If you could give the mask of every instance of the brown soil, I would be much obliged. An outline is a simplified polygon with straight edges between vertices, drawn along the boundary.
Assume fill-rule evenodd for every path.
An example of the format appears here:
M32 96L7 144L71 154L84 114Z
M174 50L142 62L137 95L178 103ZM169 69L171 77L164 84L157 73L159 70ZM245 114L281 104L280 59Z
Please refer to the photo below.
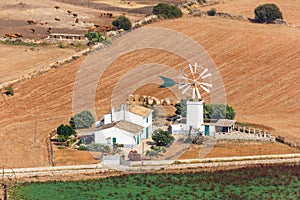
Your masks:
M55 160L55 166L74 165L93 164L99 163L101 161L94 159L94 158L91 153L90 153L86 151L80 151L73 149L69 148L65 149L58 149L56 145L53 145L54 154Z
M300 150L293 148L290 147L281 143L274 142L270 143L256 142L245 142L221 141L216 144L212 150L205 158L225 157L238 156L245 156L264 155L283 154L287 154L300 153ZM201 149L201 145L197 145L193 144L189 148L179 159L194 159L199 158L199 156Z
M0 149L0 165L7 167L24 167L45 166L49 166L46 138L52 130L56 129L60 124L68 122L72 114L72 108L71 106L73 86L77 70L81 64L82 58L57 70L51 72L24 83L21 83L14 86L15 92L15 96L7 98L1 98L0 103L1 110L0 115L0 125L1 129L0 134L0 138L2 142ZM37 136L37 145L34 145L35 126L36 116L37 118L37 124L36 128Z
M57 47L51 46L45 46L29 47L25 46L5 45L0 44L0 55L6 55L0 57L1 68L0 69L0 83L14 79L48 66L53 63L61 59L65 59L75 53L75 49L68 48L62 49Z

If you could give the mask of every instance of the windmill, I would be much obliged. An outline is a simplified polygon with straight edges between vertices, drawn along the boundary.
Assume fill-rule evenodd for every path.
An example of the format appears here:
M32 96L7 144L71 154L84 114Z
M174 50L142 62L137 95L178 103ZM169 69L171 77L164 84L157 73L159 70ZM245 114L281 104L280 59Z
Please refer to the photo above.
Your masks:
M209 72L208 68L204 68L196 63L194 65L190 64L186 67L179 71L179 82L175 82L175 81L169 78L161 76L159 77L165 82L159 87L162 88L171 87L178 84L178 89L182 90L182 94L186 94L191 88L191 96L193 101L186 101L186 129L190 132L204 132L204 128L203 124L204 120L203 113L203 106L204 102L201 98L200 90L207 93L211 92L212 85L211 80L212 73Z
M188 90L192 89L192 98L193 100L197 99L201 99L201 95L199 90L203 90L205 92L209 94L212 88L211 79L212 74L209 72L208 68L204 68L196 63L194 65L190 64L185 68L184 69L179 71L180 75L178 76L179 80L179 84L178 89L182 90L182 94L187 94Z

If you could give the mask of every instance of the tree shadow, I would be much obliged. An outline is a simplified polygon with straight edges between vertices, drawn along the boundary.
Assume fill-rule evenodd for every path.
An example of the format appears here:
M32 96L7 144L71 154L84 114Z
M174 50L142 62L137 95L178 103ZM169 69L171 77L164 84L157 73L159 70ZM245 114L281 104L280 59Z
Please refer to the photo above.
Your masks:
M247 18L249 22L256 23L261 23L258 19L252 18Z

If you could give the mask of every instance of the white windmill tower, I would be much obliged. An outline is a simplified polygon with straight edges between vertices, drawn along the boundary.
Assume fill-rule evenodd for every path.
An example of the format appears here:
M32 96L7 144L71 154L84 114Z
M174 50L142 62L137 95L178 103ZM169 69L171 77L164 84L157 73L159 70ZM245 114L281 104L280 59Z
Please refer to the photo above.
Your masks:
M182 90L182 94L186 94L189 90L191 93L192 101L187 101L187 110L186 123L189 128L200 131L204 131L203 120L203 105L204 101L201 98L200 90L210 94L210 89L212 88L211 79L212 74L208 72L209 70L195 63L195 65L189 64L189 66L180 71L179 80L179 84L178 88Z

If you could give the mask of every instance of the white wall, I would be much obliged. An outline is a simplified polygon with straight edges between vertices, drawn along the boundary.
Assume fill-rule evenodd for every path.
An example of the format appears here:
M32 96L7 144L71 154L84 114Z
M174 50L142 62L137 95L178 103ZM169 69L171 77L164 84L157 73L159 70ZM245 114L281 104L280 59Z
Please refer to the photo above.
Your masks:
M172 134L188 134L189 132L189 127L185 124L178 124L174 125L171 125L171 128Z
M112 118L111 114L105 114L104 117L104 124L108 124L112 122L111 118Z
M192 126L192 127L197 129L200 128L203 123L203 101L198 102L188 101L187 102L187 118L186 116L187 121L186 121L188 126Z
M135 147L137 143L137 140L135 140L133 135L130 133L124 130L119 129L119 128L112 127L110 128L109 128L101 130L94 132L95 138L95 143L103 144L107 145L108 143L106 138L109 138L110 136L110 144L113 144L113 138L116 138L116 143L120 144L124 144L126 148ZM141 137L139 141L141 142ZM138 134L139 135L142 133Z

